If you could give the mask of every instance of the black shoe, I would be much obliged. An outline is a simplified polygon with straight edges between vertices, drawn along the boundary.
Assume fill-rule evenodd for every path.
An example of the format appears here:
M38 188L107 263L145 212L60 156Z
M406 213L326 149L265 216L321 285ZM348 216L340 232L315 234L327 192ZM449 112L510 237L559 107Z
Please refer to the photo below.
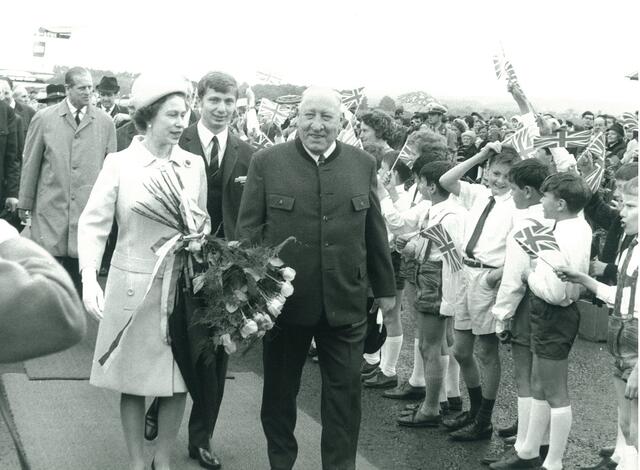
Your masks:
M493 463L509 459L515 454L515 450L513 447L509 447L501 453L491 453L487 454L481 459L481 463L485 465L489 465Z
M445 428L449 431L455 431L464 427L474 422L474 418L470 415L469 411L465 411L450 419L443 420L443 424Z
M158 434L158 403L156 398L150 406L145 415L145 419L144 438L148 441L152 441L156 439Z
M599 454L599 456L604 458L605 457L611 458L611 457L615 451L615 446L607 446L609 447L604 447L600 449Z
M463 403L461 397L457 396L459 397L449 397L448 400L449 407L450 411L454 412L458 412L462 411Z
M361 380L363 381L373 376L379 369L379 362L373 365L368 363L364 360L363 360L360 371L361 376Z
M450 439L456 441L461 441L465 442L482 440L486 439L490 439L493 433L493 427L491 423L481 424L474 421L470 424L460 429L449 434Z
M491 464L490 467L493 470L505 470L530 469L534 469L539 470L541 463L539 456L532 459L521 459L515 452L511 457Z
M368 388L383 389L393 388L397 387L398 382L397 375L390 376L386 376L380 369L378 372L372 375L367 379L363 383L364 387Z
M504 438L513 436L517 435L518 426L518 422L516 420L513 424L507 427L498 429L497 433L499 437Z
M594 466L585 467L581 467L580 470L609 470L617 468L618 464L609 457L603 457L599 463Z
M189 445L188 449L190 458L198 460L199 464L201 467L213 470L217 470L221 468L221 464L219 459L214 453L207 449L193 446Z
M391 390L387 390L381 395L386 398L404 400L419 400L424 399L425 395L425 387L414 387L408 381Z

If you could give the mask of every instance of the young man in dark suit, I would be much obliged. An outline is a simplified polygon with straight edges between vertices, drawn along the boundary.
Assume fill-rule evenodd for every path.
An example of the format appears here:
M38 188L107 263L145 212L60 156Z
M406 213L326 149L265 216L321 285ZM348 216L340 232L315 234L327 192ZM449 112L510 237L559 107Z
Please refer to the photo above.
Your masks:
M197 92L202 105L201 119L184 131L179 142L180 147L204 158L208 180L208 199L207 208L211 218L212 231L220 237L235 239L236 224L244 185L236 179L246 176L254 148L230 133L228 126L234 114L238 95L238 85L234 78L222 72L209 72L198 83ZM207 334L206 328L190 325L189 319L190 311L186 308L173 312L171 330L174 352L194 402L189 422L189 453L191 457L197 459L202 467L212 469L221 468L220 461L210 447L210 442L216 422L224 390L228 358L223 348L219 346L214 363L205 365L200 358L189 356L189 352L201 337ZM153 437L153 428L157 429L157 415L153 404L147 415L146 437ZM183 370L184 366L188 368L187 374Z
M311 339L315 337L322 380L322 427L321 452L323 469L354 470L355 466L361 411L361 392L360 369L366 331L367 287L371 287L383 312L394 308L396 290L385 224L377 195L376 162L370 155L354 147L336 141L340 126L340 95L331 89L310 88L303 94L297 126L298 138L259 152L252 159L238 219L238 237L273 247L292 235L297 241L285 246L281 253L284 263L296 270L295 292L288 300L274 328L265 335L263 345L264 381L261 417L267 440L270 468L280 470L291 470L297 457L297 445L294 434L296 418L296 398Z

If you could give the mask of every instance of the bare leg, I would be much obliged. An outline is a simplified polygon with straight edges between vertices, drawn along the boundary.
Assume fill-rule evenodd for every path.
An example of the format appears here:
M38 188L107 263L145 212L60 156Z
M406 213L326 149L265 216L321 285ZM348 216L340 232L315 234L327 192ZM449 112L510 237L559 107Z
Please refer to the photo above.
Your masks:
M444 371L441 360L441 351L445 330L446 323L443 318L434 315L422 314L418 314L418 325L420 337L420 349L424 364L426 384L426 396L421 408L421 413L428 416L437 416L439 412L439 397L443 382L444 375Z
M142 470L145 468L143 451L144 447L144 426L145 398L141 396L126 394L121 394L120 411L124 436L130 458L130 466L131 470Z
M185 406L186 398L186 393L177 393L170 397L163 397L159 398L158 426L158 438L154 460L156 470L170 469L170 459L171 449L176 439L181 424Z

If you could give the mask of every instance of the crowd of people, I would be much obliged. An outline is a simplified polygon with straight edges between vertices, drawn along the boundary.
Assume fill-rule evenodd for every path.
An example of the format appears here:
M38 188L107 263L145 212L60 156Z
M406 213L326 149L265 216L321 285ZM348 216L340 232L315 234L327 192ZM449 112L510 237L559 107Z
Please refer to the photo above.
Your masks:
M194 402L189 422L189 455L205 468L222 467L211 441L224 391L228 354L220 347L213 362L205 365L189 352L206 331L194 331L188 323L194 308L188 295L167 303L167 292L184 291L187 279L172 287L153 274L157 255L150 249L158 239L169 238L176 232L135 214L132 208L145 198L144 183L172 166L185 184L187 195L203 213L203 233L275 246L292 235L298 241L282 250L282 260L297 271L295 291L263 343L264 379L262 418L271 469L291 469L296 461L295 402L307 353L315 356L322 372L322 464L325 469L354 469L358 442L361 387L384 390L382 397L410 402L396 420L403 427L441 427L456 442L490 439L493 434L492 415L501 380L500 344L511 342L518 404L513 426L497 431L510 444L502 455L486 455L484 462L494 469L561 469L573 418L567 381L571 349L579 329L578 299L601 301L609 307L608 348L615 362L612 371L618 406L618 434L613 449L601 449L602 461L593 468L637 469L638 173L637 121L584 111L578 123L536 112L517 85L508 87L520 111L512 116L450 115L446 106L434 101L412 115L344 107L338 91L311 87L289 105L289 115L281 124L257 113L259 105L250 89L242 97L236 79L223 72L209 72L196 84L180 76L139 76L126 107L118 105L118 80L105 75L97 86L97 104L89 71L77 66L67 72L64 85L50 85L38 111L30 106L28 92L0 76L0 196L4 202L2 217L52 256L66 271L88 311L100 324L90 383L121 392L121 418L132 469L144 469L143 439L158 439L152 467L167 470L188 392ZM586 131L594 137L606 134L603 175L594 188L584 179L598 169L599 155L588 146L539 148L525 156L508 139L525 126L534 126L540 136ZM396 372L403 342L402 308L416 320L412 375L401 383ZM339 136L352 127L361 147L347 144ZM105 364L104 356L118 336L119 356ZM468 407L461 397L460 376L468 390ZM98 276L108 276L103 293ZM144 397L156 398L147 411ZM131 324L126 337L117 334Z

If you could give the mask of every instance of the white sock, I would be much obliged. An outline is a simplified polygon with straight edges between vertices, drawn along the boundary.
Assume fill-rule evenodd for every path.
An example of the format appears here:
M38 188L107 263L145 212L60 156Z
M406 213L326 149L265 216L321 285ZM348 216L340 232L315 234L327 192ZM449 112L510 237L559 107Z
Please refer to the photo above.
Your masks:
M446 373L446 379L447 397L460 397L461 394L460 389L460 367L455 358L450 353L449 357L448 366Z
M625 445L621 453L621 458L617 468L619 470L638 470L638 453L636 449L633 445L629 446Z
M373 365L378 364L380 361L380 351L376 351L376 352L370 354L368 353L364 353L363 356L365 360L368 364Z
M391 377L396 375L396 367L401 351L403 339L403 334L398 336L387 336L384 344L381 350L381 361L380 366L381 370L386 377Z
M544 432L549 424L550 419L550 415L548 403L543 400L539 400L532 398L530 409L530 415L526 437L524 442L517 454L521 459L532 459L539 456L539 450Z
M519 452L525 441L529 425L529 421L532 401L533 397L518 397L517 401L518 417L517 437L514 446L516 452Z
M618 416L617 435L614 452L610 458L617 463L620 463L621 458L624 451L627 446L622 430L620 426L620 421Z
M441 366L443 371L443 375L444 375L439 395L439 402L443 402L447 401L447 394L446 379L448 371L449 359L449 355L441 355L440 358Z
M567 406L560 408L551 408L550 413L550 441L548 453L543 465L547 470L562 470L562 461L566 448L568 437L570 433L572 421L572 413L571 406Z
M413 369L411 377L409 379L409 384L414 387L425 387L424 365L421 353L419 347L419 340L414 338L414 354Z

